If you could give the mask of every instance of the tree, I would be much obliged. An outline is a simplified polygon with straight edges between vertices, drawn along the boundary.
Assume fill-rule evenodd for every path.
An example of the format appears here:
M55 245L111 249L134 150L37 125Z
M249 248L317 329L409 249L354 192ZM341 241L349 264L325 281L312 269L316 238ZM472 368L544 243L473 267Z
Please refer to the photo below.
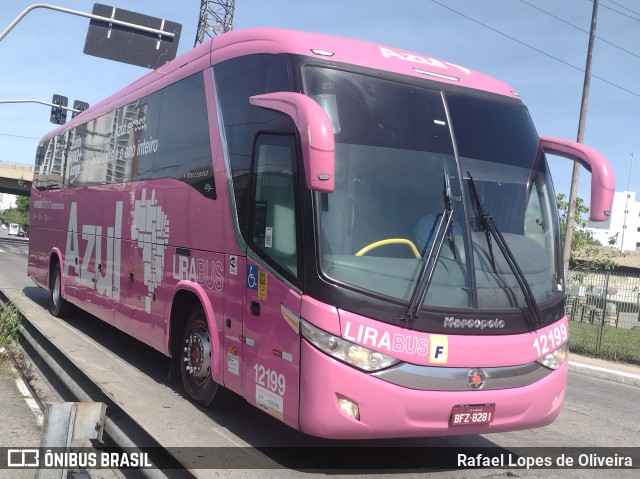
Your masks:
M619 252L614 250L601 248L602 244L593 237L593 233L586 230L588 223L588 216L589 209L585 204L582 198L577 196L574 220L574 227L572 231L572 238L570 262L574 264L579 262L582 269L603 269L607 270L612 269L618 265L614 258L622 256ZM565 233L566 227L568 204L567 197L561 193L557 195L557 206L560 218L561 233L563 238Z
M5 223L17 223L24 231L28 230L29 224L29 212L30 202L29 197L21 196L16 197L16 207L5 211L0 217L0 220Z

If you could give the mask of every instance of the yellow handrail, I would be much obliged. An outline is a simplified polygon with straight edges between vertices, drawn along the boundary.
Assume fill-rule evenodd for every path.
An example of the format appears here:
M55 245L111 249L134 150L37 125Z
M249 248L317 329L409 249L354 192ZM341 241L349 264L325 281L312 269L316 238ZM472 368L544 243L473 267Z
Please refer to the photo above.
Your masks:
M416 258L420 258L421 256L417 248L414 243L410 240L403 238L392 238L388 239L382 240L369 244L357 252L355 256L361 256L373 249L382 246L390 244L405 244L409 246L416 257Z

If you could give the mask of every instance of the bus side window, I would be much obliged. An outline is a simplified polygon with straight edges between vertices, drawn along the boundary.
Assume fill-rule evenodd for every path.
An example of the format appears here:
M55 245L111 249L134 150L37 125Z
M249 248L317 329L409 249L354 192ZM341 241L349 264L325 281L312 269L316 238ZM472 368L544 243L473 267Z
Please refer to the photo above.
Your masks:
M251 215L251 243L268 262L288 276L298 277L298 268L296 212L296 173L295 165L296 151L294 136L263 135L256 143L254 152Z
M268 54L257 54L230 59L214 66L215 80L224 126L224 140L227 144L239 225L242 236L249 242L251 238L248 234L250 210L249 190L250 174L250 162L254 138L260 129L288 133L295 133L295 126L291 118L280 112L250 105L249 96L280 91L293 91L287 63L283 56Z
M40 190L44 189L46 186L45 161L47 151L48 151L51 140L45 140L42 144L38 146L34 171L34 177L33 182L37 189Z

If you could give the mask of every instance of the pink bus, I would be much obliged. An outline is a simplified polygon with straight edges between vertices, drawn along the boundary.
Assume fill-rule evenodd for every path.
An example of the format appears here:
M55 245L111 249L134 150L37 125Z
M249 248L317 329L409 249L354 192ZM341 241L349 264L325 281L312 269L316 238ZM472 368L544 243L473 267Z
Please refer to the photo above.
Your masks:
M45 136L38 149L31 201L29 274L36 284L51 291L51 314L61 316L70 302L175 359L188 397L203 406L216 405L229 390L288 425L309 434L329 438L372 438L474 434L545 426L560 412L566 388L568 325L563 306L564 286L557 209L545 152L579 161L592 172L591 219L605 220L612 201L613 173L605 158L588 147L568 141L538 137L526 108L509 85L455 64L396 48L321 35L270 29L252 29L223 34L164 65Z

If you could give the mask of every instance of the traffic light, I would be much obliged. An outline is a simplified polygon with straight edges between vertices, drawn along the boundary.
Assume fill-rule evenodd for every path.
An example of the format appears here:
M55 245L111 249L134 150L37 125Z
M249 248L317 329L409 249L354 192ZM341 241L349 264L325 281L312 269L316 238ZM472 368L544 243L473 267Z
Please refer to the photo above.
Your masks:
M51 103L58 106L52 106L51 113L50 122L56 124L61 125L66 123L67 112L66 108L68 104L68 98L60 95L54 94Z
M73 111L72 114L72 118L74 118L79 114L85 110L89 108L89 104L85 102L77 100L75 100L73 105L73 109L79 111Z

